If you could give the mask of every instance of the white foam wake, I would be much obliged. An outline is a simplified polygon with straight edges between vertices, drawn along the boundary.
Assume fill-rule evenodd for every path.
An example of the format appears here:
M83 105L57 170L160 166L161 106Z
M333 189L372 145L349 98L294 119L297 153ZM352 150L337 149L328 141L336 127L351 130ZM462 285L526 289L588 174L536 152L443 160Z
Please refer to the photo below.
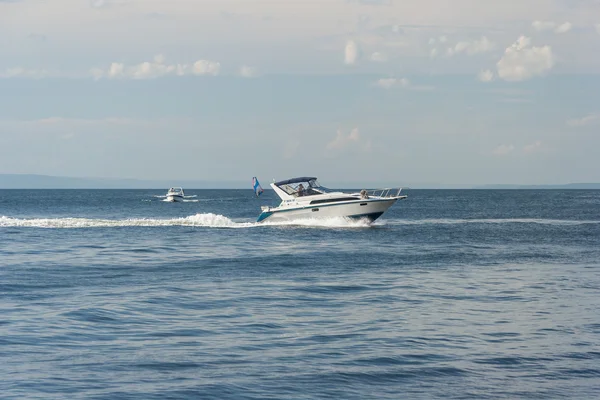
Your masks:
M136 218L115 220L107 219L72 218L44 218L26 219L12 218L4 216L0 217L0 227L58 228L98 228L121 227L159 227L178 226L224 228L248 228L264 226L293 226L339 228L357 228L370 226L367 221L359 220L351 220L343 218L313 219L279 222L266 222L258 223L254 222L236 221L222 215L207 213L180 218L165 219Z
M301 219L290 221L281 221L273 222L268 220L256 225L271 226L293 226L312 227L335 228L363 228L370 227L371 223L366 219L352 219L341 217L333 217L329 218L323 218L317 219L315 218Z
M446 225L469 224L533 224L550 225L569 226L591 224L600 224L600 221L590 220L568 220L546 219L518 218L509 219L430 219L408 220L396 219L398 220L387 220L383 223L386 225Z
M0 217L0 227L25 227L48 228L93 228L116 227L155 227L178 226L218 227L235 228L248 227L254 225L253 223L236 222L224 216L209 213L205 214L198 214L182 218L166 219L135 218L118 220L104 219L72 218L49 218L21 219L5 217Z
M166 198L160 201L172 203L183 202L191 202L196 203L200 201L197 199L189 199L188 200L187 195L183 200L175 202L170 200ZM193 197L195 197L194 195Z

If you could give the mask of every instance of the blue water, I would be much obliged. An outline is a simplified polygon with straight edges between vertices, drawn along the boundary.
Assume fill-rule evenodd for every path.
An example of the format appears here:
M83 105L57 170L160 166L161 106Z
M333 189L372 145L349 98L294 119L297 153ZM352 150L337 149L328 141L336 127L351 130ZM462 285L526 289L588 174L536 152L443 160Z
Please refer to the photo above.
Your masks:
M270 190L256 200L250 190L186 190L186 194L198 196L185 203L167 203L156 197L165 190L0 190L0 396L4 399L318 399L550 399L600 399L600 191L520 190L412 190L374 225L340 220L304 221L296 225L255 225L261 204L277 204Z

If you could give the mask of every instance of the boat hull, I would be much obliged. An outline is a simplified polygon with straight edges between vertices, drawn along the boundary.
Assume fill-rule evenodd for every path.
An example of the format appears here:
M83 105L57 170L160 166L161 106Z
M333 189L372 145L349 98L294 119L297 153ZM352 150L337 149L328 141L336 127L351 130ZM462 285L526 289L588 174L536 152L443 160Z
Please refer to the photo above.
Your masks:
M312 205L295 208L276 208L264 211L259 216L257 222L281 222L308 219L340 218L339 217L354 219L366 219L371 222L374 221L386 212L399 198L387 198L385 199L372 199L346 203L326 204Z
M167 195L166 200L170 202L182 202L184 201L184 197L179 195Z

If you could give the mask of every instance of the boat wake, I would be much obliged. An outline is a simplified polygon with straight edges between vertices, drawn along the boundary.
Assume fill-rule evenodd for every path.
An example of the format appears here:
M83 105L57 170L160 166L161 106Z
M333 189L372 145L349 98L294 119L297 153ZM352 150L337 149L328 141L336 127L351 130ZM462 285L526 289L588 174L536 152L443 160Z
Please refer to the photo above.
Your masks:
M471 224L534 224L545 225L568 226L573 226L593 224L600 224L600 221L596 220L568 220L546 219L520 218L509 218L507 219L432 219L406 220L402 219L392 220L387 220L383 223L386 225L448 225Z
M182 201L178 201L181 202L192 202L196 203L200 201L197 199L197 195L186 195ZM167 202L175 202L173 201L168 200L166 195L156 195L152 197L157 198L162 200L160 201Z
M197 199L189 199L187 197L180 201L173 201L166 198L160 201L166 202L173 203L181 202L185 203L187 202L196 203L200 201ZM192 197L196 197L194 196L189 196Z
M314 219L280 222L266 222L260 223L245 221L235 221L222 215L207 213L179 218L167 219L136 218L115 220L107 219L72 218L46 218L26 219L12 218L4 216L0 217L0 227L52 228L57 229L131 227L168 227L172 226L222 228L244 228L285 226L308 227L337 228L362 228L369 227L370 223L365 220L351 220L344 218Z

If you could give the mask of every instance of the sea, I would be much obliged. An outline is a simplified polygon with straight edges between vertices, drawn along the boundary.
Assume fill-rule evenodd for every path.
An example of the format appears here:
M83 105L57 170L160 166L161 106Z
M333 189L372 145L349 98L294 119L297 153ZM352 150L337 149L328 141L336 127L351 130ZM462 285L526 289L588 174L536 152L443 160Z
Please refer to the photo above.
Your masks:
M255 223L261 205L278 205L276 197L270 189L257 199L252 190L186 190L186 203L163 202L166 190L0 190L0 399L600 399L600 190L403 190L409 198L399 201L375 223L339 219L299 221L295 223Z

